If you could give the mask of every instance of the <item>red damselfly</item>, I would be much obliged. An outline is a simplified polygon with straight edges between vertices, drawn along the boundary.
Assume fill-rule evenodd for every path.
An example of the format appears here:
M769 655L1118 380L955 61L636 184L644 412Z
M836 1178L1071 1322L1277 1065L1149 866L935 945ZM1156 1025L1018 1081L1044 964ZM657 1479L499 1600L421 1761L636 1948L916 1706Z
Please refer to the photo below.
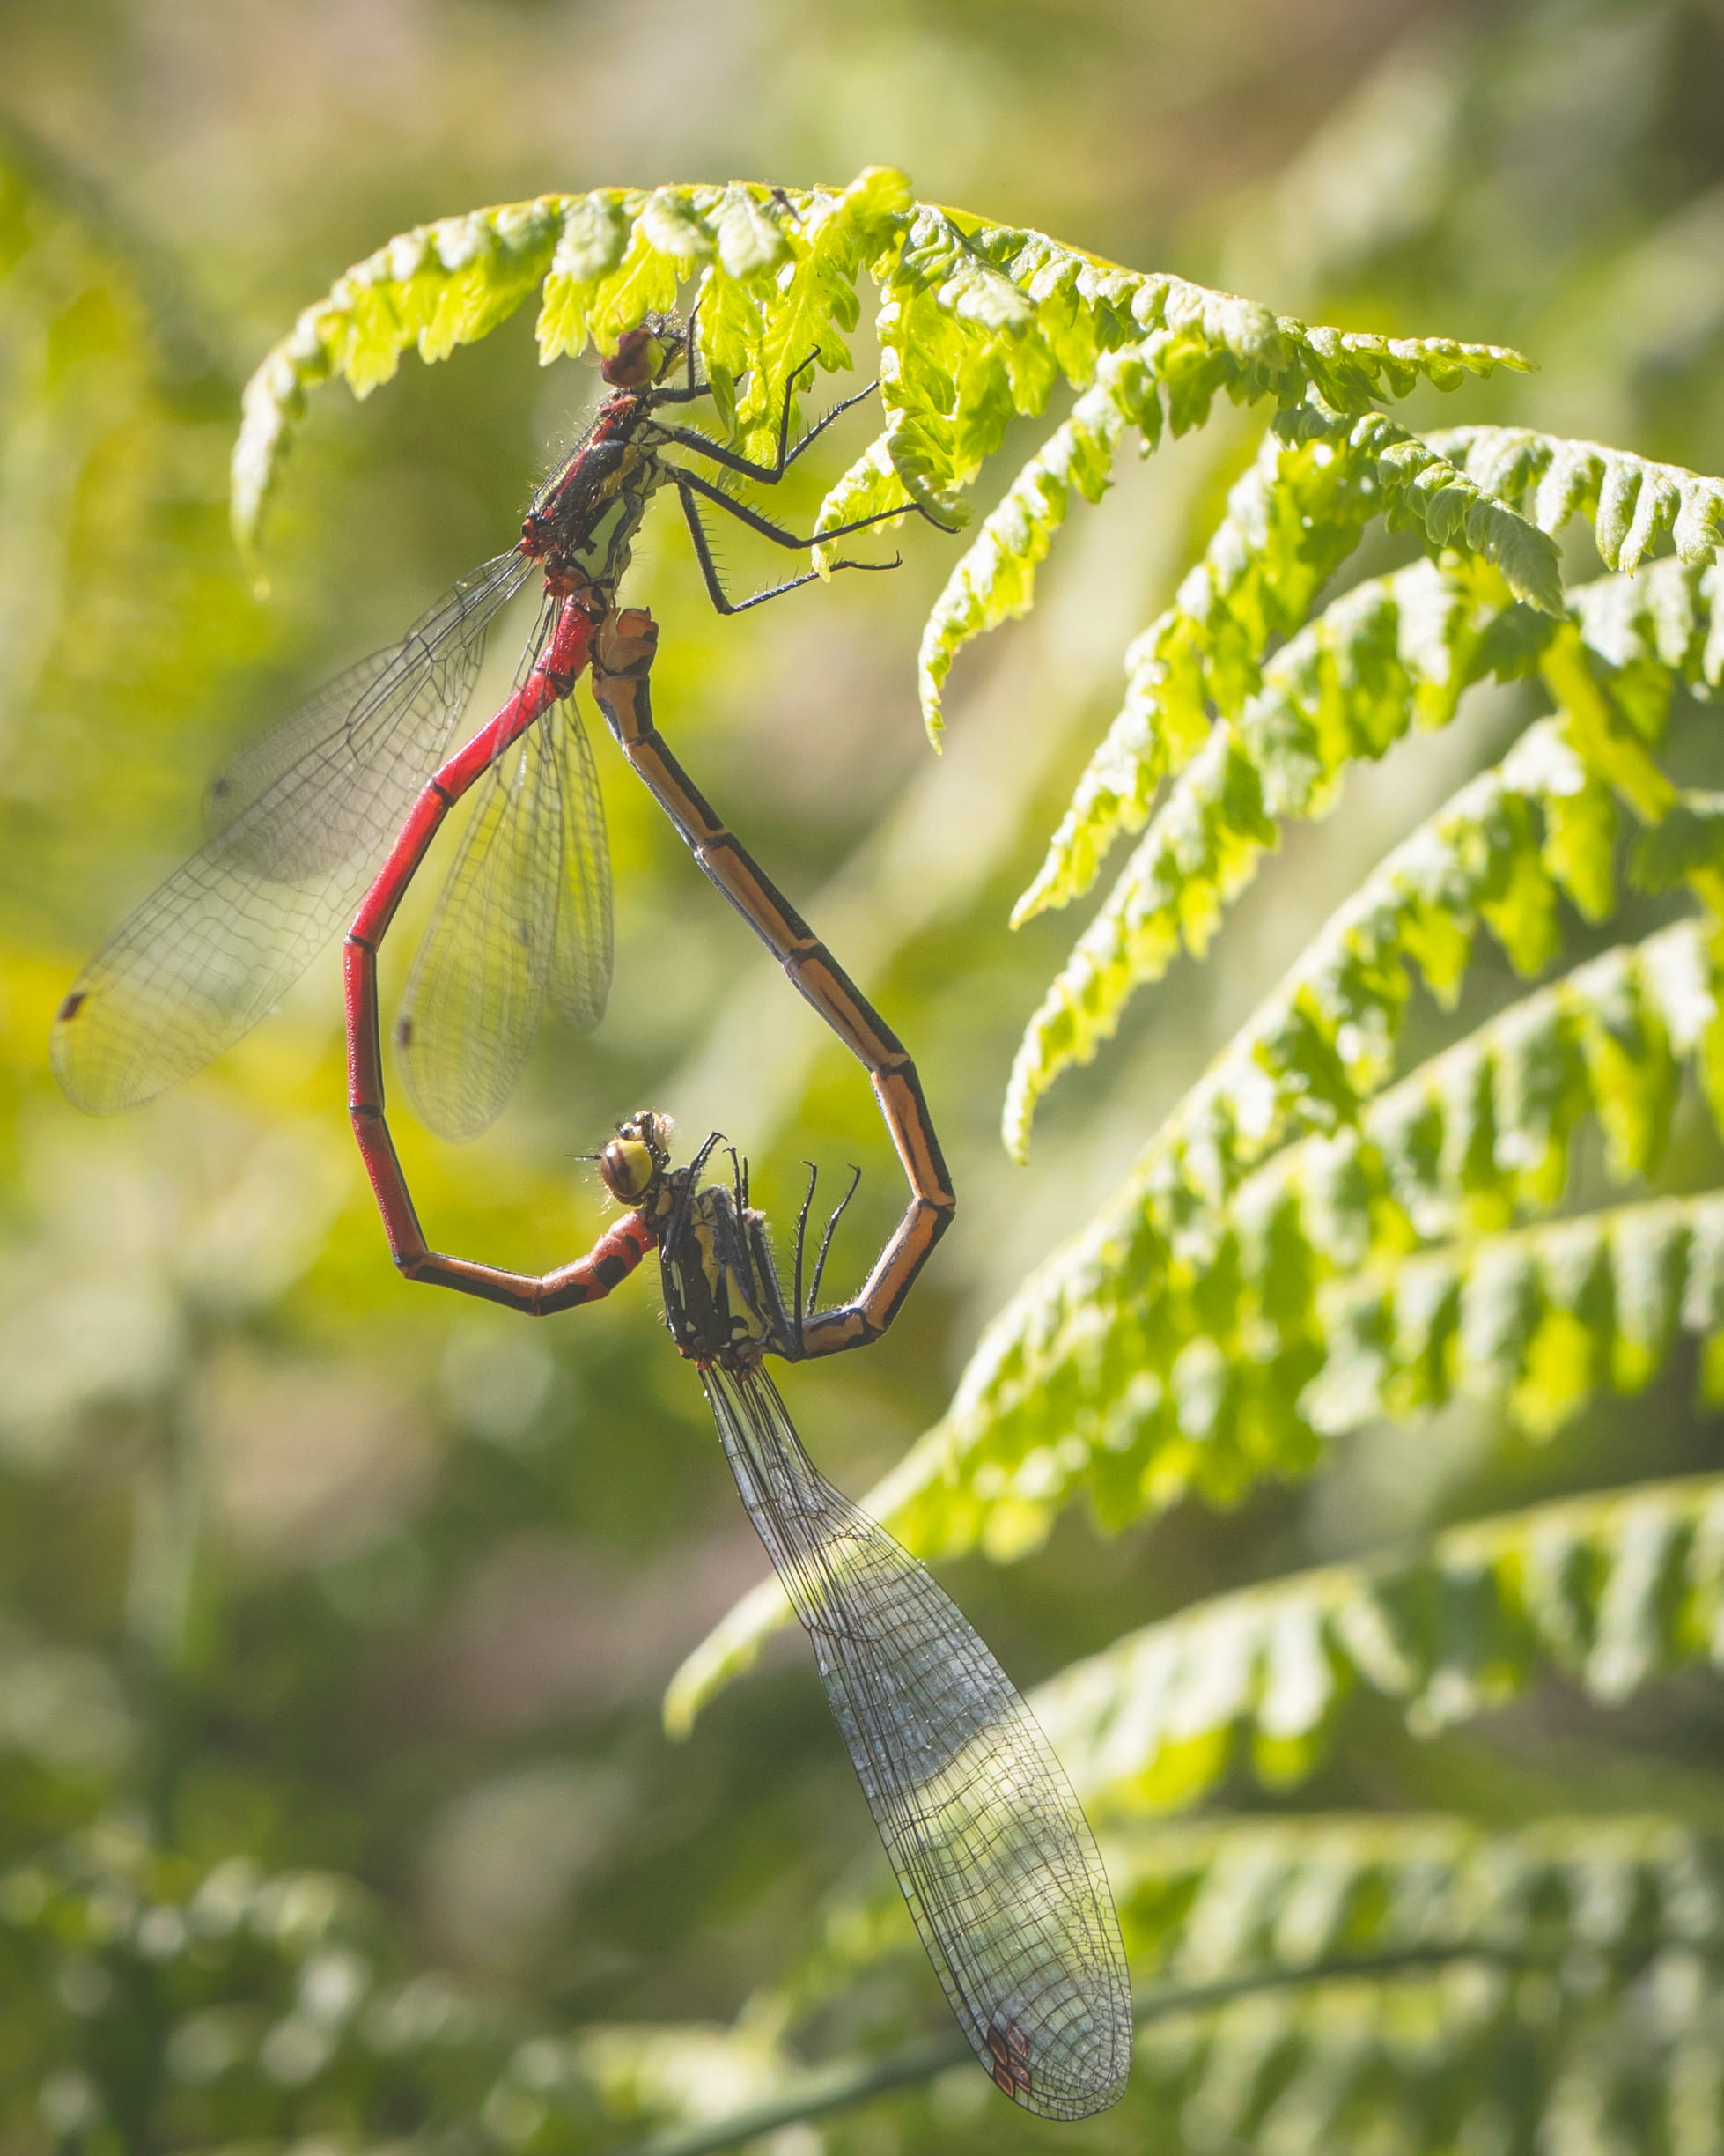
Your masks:
M1128 1971L1107 1877L1079 1804L1040 1727L984 1642L922 1566L815 1470L763 1362L769 1354L793 1362L872 1337L860 1307L817 1311L821 1277L833 1226L829 1222L805 1296L802 1249L813 1183L797 1229L793 1297L782 1292L763 1217L748 1207L746 1167L733 1156L730 1184L702 1184L702 1172L721 1139L711 1136L686 1169L669 1166L667 1119L646 1111L623 1123L599 1160L608 1188L632 1210L563 1280L602 1296L658 1244L667 1325L679 1352L696 1368L741 1498L812 1643L823 1686L907 1905L958 2022L995 2085L1026 2109L1055 2120L1081 2119L1116 2102L1129 2075L1134 2022Z
M133 1107L200 1068L264 1016L370 890L372 906L393 911L431 833L449 804L482 778L489 782L449 873L403 999L399 1035L409 1090L425 1121L446 1137L470 1137L494 1119L516 1082L549 996L576 1025L594 1023L606 1004L612 954L608 867L595 766L570 697L652 498L667 485L678 494L712 604L735 613L812 580L812 569L739 602L724 593L701 517L706 503L786 548L809 545L668 455L674 448L704 457L723 471L772 485L855 398L840 404L792 445L788 437L794 380L785 387L776 460L760 464L660 414L709 394L696 377L693 329L659 317L624 336L603 368L610 390L580 442L534 500L517 545L460 581L395 647L359 662L229 764L209 788L210 841L131 915L64 998L55 1029L54 1064L73 1102L97 1113ZM509 702L451 758L446 753L480 667L487 631L536 571L545 596ZM882 520L878 514L816 535L821 545ZM563 705L566 723L539 723Z

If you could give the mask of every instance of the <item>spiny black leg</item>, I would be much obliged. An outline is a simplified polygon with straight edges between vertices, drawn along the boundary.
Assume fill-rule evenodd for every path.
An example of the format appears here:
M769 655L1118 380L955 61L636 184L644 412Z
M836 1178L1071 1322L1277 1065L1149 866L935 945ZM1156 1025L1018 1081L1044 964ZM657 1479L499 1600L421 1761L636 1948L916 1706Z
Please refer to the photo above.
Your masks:
M817 350L799 366L790 373L785 380L779 420L777 461L767 484L777 484L792 459L787 449L791 417L797 381L805 372L811 373L819 358ZM805 437L794 454L799 454L821 427L816 427ZM820 425L823 426L838 415L835 410Z
M700 515L689 492L682 488L681 480L689 475L673 472L708 595L716 611L724 616L738 614L819 579L820 572L812 570L764 589L740 602L732 601L724 590ZM895 556L890 562L872 564L842 561L830 565L830 569L889 570L899 566L901 557Z
M799 1331L803 1313L803 1278L807 1229L818 1178L818 1168L813 1162L805 1162L808 1173L808 1183L798 1214L794 1243L793 1291L792 1309L796 1316Z
M791 376L780 419L778 454L772 466L755 462L691 428L665 427L659 430L667 441L705 456L724 468L766 484L778 484L790 466L840 417L872 394L874 384L838 402L803 434L793 447L788 445L790 404L797 376Z
M827 1259L838 1222L859 1185L861 1170L853 1167L851 1185L830 1216L825 1229L816 1259L807 1303L801 1313L803 1319L812 1318L814 1312Z
M701 295L698 290L689 307L684 331L685 368L685 395L692 396L700 386L696 373L697 322Z
M670 476L681 491L690 491L707 499L761 535L788 550L805 550L829 543L913 510L917 506L910 501L801 538L778 527L744 503L724 493L718 486L696 474L674 468Z
M689 1171L691 1182L696 1181L711 1153L725 1142L724 1133L713 1131L703 1143L690 1163Z

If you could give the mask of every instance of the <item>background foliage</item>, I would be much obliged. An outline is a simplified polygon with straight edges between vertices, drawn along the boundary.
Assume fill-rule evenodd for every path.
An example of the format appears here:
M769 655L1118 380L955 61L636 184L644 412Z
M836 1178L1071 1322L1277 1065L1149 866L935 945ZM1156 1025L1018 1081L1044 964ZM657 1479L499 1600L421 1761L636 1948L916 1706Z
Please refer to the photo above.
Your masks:
M416 295L394 324L453 359L306 409L262 539L266 605L232 549L225 485L243 380L305 303L388 233L471 204L690 174L833 178L893 159L917 190L1351 332L1513 344L1539 362L1438 394L1407 355L1310 343L1153 279L1018 320L1014 255L969 268L925 229L880 361L898 468L941 500L994 448L961 537L906 528L904 568L715 623L671 519L654 522L635 587L667 624L658 705L695 768L917 1051L965 1200L937 1266L881 1350L797 1380L793 1403L821 1458L929 1551L1043 1713L1106 1833L1148 2019L1128 2106L1078 2130L1019 2119L967 2068L798 2129L871 2149L1008 2142L1706 2149L1720 2140L1717 1615L1724 1542L1710 1423L1724 1285L1719 1200L1713 575L1724 288L1716 126L1724 33L1703 4L1227 8L834 8L816 34L768 0L639 14L515 0L188 14L92 0L11 10L0 198L0 953L8 1172L0 1230L0 1936L9 1963L0 2103L18 2148L322 2142L558 2151L810 2115L943 2023L807 1668L792 1655L720 1693L679 1747L661 1732L665 1684L681 1719L766 1636L770 1596L725 1611L763 1568L647 1290L541 1330L393 1278L342 1127L332 971L200 1084L123 1124L80 1123L46 1078L45 1023L77 958L195 837L201 774L316 677L390 636L502 535L593 393L585 364L534 369L530 295L566 248L542 337L566 348L630 298L593 279L711 253L744 300L773 243L736 197L659 198L635 261L548 215L382 270ZM869 1169L838 1262L859 1266L896 1208L867 1096L642 803L608 770L624 971L601 1034L548 1043L527 1097L473 1148L411 1139L410 1168L446 1245L537 1266L590 1241L600 1210L568 1158L640 1100L735 1133L780 1213L807 1156ZM353 307L252 405L251 450L330 365L380 382L394 329ZM790 509L882 484L858 412ZM907 425L932 363L962 382L972 433Z

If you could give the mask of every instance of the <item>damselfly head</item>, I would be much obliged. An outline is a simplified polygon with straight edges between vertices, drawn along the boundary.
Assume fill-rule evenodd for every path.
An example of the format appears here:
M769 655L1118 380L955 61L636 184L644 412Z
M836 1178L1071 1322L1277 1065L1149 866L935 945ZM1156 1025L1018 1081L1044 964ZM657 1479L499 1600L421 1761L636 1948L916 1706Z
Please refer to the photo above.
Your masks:
M669 1165L668 1142L673 1119L652 1111L643 1111L618 1124L616 1136L598 1156L600 1175L613 1197L630 1207L639 1207L652 1195Z
M682 358L683 332L670 315L652 315L639 327L623 334L614 352L601 358L600 370L606 382L615 388L639 389L661 380L670 366Z

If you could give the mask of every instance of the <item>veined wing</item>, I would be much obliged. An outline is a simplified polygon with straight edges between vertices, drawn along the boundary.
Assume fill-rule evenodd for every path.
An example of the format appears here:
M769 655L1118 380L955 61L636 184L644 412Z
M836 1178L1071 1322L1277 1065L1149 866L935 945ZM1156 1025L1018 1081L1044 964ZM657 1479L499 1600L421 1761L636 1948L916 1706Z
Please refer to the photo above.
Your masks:
M446 879L402 1000L394 1037L407 1093L422 1119L442 1136L458 1141L475 1136L493 1121L515 1088L538 1030L548 991L574 1022L590 1026L602 1015L610 978L611 938L608 860L601 804L590 746L571 702L533 725L492 766Z
M1027 2109L1054 2119L1080 2119L1116 2102L1130 2071L1133 2022L1128 1973L1111 1894L1087 1820L1050 1747L1021 1698L962 1614L914 1558L818 1474L802 1447L775 1386L763 1370L739 1375L705 1365L700 1373L743 1500L814 1645L822 1680L907 1903L956 2017L996 2084Z
M354 667L231 764L211 790L212 838L128 919L80 976L60 1011L52 1047L55 1071L71 1100L94 1113L134 1107L200 1068L264 1016L354 910L418 791L439 763L477 676L488 626L531 572L532 565L515 554L497 557L455 587L393 650Z
M608 1002L614 963L612 890L607 829L598 772L588 734L572 697L564 703L556 737L560 752L564 845L557 927L551 971L551 996L560 1016L578 1030L590 1030L601 1020Z
M206 826L212 838L226 833L308 756L324 751L365 709L370 699L401 661L401 646L370 654L327 683L296 710L236 752L207 785L204 804ZM276 816L253 825L252 842L261 852L273 840L280 853L280 872L289 875L300 867L313 867L326 846L322 831L296 829L296 817L283 802ZM306 851L295 858L296 841Z

